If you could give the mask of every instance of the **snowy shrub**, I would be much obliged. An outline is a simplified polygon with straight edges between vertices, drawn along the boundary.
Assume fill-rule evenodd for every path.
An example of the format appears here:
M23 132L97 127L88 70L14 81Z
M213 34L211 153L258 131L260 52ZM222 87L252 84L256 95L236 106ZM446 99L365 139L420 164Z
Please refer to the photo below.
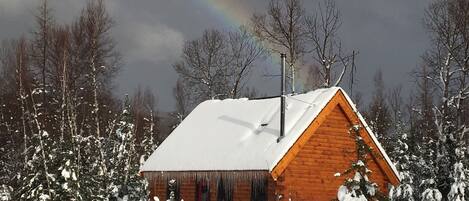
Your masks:
M435 181L432 179L423 180L421 186L426 186L426 189L422 192L421 196L421 200L424 201L441 201L443 196L442 195L440 191L436 188L434 187L435 185Z
M351 167L342 174L337 172L334 176L353 174L353 178L347 178L342 186L338 190L338 197L339 201L358 201L372 199L386 199L386 197L379 189L377 184L369 180L368 176L373 172L368 169L368 163L370 155L375 155L371 147L368 146L360 135L359 132L361 128L359 125L355 125L350 128L349 132L351 136L355 141L356 145L357 158L356 162L352 163Z
M451 184L451 189L448 195L448 200L451 201L465 201L465 195L466 181L463 164L460 162L458 162L454 164L453 171L453 175L454 181L452 185Z
M337 196L339 201L367 201L366 197L362 194L360 195L359 196L355 190L350 190L345 186L342 185L341 187L340 185Z
M9 186L5 185L2 185L0 188L0 201L11 201L12 199L11 193L13 192L13 188Z
M390 190L389 195L390 199L394 201L413 201L414 199L413 195L414 191L412 184L413 184L413 175L410 171L411 162L410 159L411 159L407 142L408 140L407 135L404 131L402 122L399 121L397 124L396 133L399 137L396 145L392 153L395 163L396 168L399 172L399 176L401 181L399 185L394 188L394 187Z
M422 201L441 201L442 197L442 195L438 189L426 189L422 194Z

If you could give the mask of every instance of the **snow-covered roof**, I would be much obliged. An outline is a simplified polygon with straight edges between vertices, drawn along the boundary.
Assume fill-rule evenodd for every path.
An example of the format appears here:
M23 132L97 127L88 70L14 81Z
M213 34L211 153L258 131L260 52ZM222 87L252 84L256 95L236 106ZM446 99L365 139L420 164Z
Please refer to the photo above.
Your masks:
M246 170L272 170L306 129L338 91L342 91L351 105L354 106L347 95L338 87L319 89L303 94L287 96L286 104L285 136L278 144L280 117L280 104L279 97L274 98L253 100L243 99L208 100L197 106L154 152L142 166L141 171L205 171ZM367 126L365 126L390 165L394 167L380 145Z

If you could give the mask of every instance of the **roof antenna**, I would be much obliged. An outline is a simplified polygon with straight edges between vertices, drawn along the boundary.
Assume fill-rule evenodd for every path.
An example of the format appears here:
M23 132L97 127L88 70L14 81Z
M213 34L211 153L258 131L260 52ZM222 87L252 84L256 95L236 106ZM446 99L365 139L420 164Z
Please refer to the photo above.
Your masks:
M280 107L280 115L280 135L278 139L277 138L277 143L284 137L285 133L285 87L286 83L285 72L285 66L286 54L282 53L281 54L281 91L280 102L281 100Z

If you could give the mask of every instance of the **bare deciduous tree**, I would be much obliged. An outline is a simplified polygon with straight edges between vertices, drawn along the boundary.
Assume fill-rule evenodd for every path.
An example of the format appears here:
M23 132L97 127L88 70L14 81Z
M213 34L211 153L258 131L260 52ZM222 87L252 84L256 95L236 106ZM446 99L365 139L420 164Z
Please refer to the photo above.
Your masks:
M402 118L402 108L404 103L402 95L402 87L403 86L399 85L398 86L389 90L388 95L388 102L393 115L393 122L397 122L398 120Z
M262 41L266 41L271 47L271 51L278 53L287 53L287 62L290 68L291 86L291 91L295 93L295 73L298 69L298 63L306 52L304 44L306 34L303 21L304 21L305 12L300 0L270 0L268 8L267 14L254 14L251 20L257 37Z
M27 57L28 51L26 40L23 38L18 41L16 49L16 56L15 54L16 62L16 69L17 95L19 102L20 100L21 116L21 125L23 137L24 149L24 157L25 163L28 159L27 150L29 145L28 144L29 139L31 134L28 133L28 127L30 127L28 122L31 122L28 115L27 111L29 107L28 95L28 91L31 91L31 87L27 87L27 83L31 83L30 70L28 67L29 58Z
M101 137L101 133L104 128L100 125L104 122L100 116L107 113L105 111L101 111L106 105L109 106L104 100L101 100L104 94L109 93L110 86L108 82L113 78L119 69L120 55L115 49L115 43L110 35L110 30L114 23L108 13L104 4L103 0L99 0L97 1L89 1L86 7L83 11L78 21L79 26L77 32L82 34L84 45L81 50L80 54L83 56L80 62L84 62L84 68L87 69L86 74L89 81L87 83L91 91L90 101L92 104L91 108L93 108L91 112L93 121L95 122L95 132L96 136Z
M214 30L206 30L200 39L189 41L185 43L183 50L182 60L173 65L175 69L184 80L186 82L190 85L193 90L194 99L200 101L221 96L226 96L229 91L228 80L228 71L230 59L226 47L226 38L220 31Z
M355 54L355 52L348 54L344 52L338 34L342 21L341 23L340 13L333 0L325 0L323 4L318 4L319 9L315 15L306 17L304 23L307 39L309 41L308 45L310 45L313 60L319 65L319 73L322 79L324 87L338 86L342 80L348 67L352 65Z
M452 180L451 175L452 166L461 160L459 152L460 149L467 146L466 136L469 131L468 126L464 124L464 103L469 96L469 87L467 80L469 73L469 41L467 36L469 32L468 28L469 2L465 0L437 0L430 5L426 11L425 23L427 28L430 33L432 41L431 47L424 56L424 62L429 68L427 79L430 81L431 85L435 87L436 94L439 98L433 107L436 132L438 139L436 143L437 149L437 153L434 159L436 166L436 181L439 189L445 196L450 192Z
M189 102L190 100L188 96L188 92L186 91L186 87L184 86L184 82L180 79L179 78L176 84L176 85L173 89L173 95L176 101L176 117L178 121L177 123L181 123L182 121L187 115L189 111Z
M433 109L434 103L434 88L431 81L429 79L430 73L429 68L426 64L422 64L420 67L413 72L417 88L415 97L412 102L409 101L410 106L409 110L409 114L414 116L413 121L409 121L415 126L411 127L413 140L416 143L422 144L426 141L437 141L437 136L435 132L434 115Z
M50 47L51 51L50 56L50 60L51 66L49 72L50 82L51 88L58 92L57 94L52 94L56 97L61 97L56 99L60 108L57 112L60 112L60 142L64 142L64 136L66 132L67 118L67 113L68 87L68 76L70 61L69 63L70 47L70 34L69 30L65 27L57 27L52 30L52 36Z
M149 88L145 88L144 90L139 86L136 90L131 100L130 107L135 128L136 141L138 145L144 137L145 134L148 134L152 136L156 133L156 129L155 125L157 124L157 119L154 117L157 115L156 106L156 100L155 96ZM144 130L148 128L148 131Z
M40 72L41 78L40 76L41 99L37 99L38 107L40 118L40 122L42 125L46 125L46 122L50 122L49 113L49 106L48 93L52 90L48 88L48 79L47 72L49 71L50 57L50 47L51 31L54 24L54 19L51 13L52 12L48 4L48 0L43 0L41 4L38 8L38 12L36 16L37 29L33 33L34 35L34 39L32 43L32 56L31 61L36 71ZM49 125L48 129L53 129Z
M260 59L264 56L265 50L260 46L258 44L251 34L250 35L245 27L241 27L239 31L230 32L228 33L229 39L229 45L231 61L230 64L230 69L232 76L230 97L235 98L239 97L239 94L243 89L245 87L246 81L249 77L250 70L251 70L255 62Z
M176 87L175 98L185 98L180 95L183 86L186 93L187 91L190 101L184 101L184 112L186 112L198 103L208 99L229 97L232 98L237 98L243 93L241 93L249 77L249 73L254 66L256 61L262 58L264 54L264 50L258 45L254 39L243 27L238 30L226 33L216 30L206 30L201 38L186 42L183 49L182 59L173 66L180 76L183 84ZM182 104L181 99L178 102Z

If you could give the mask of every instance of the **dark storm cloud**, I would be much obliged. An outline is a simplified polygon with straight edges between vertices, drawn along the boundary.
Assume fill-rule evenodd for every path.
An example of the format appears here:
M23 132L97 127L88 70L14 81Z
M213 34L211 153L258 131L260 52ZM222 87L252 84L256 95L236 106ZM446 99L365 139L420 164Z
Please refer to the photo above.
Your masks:
M357 60L360 82L357 86L364 92L370 90L373 75L378 69L382 70L387 86L392 87L402 84L408 91L410 89L411 81L409 74L420 62L420 57L428 46L428 37L423 26L423 21L425 10L430 1L426 0L413 1L403 0L390 1L384 0L360 0L358 5L357 1L348 1L342 0L339 4L343 17L343 27L341 35L346 47L350 47L359 50L360 54Z
M158 96L160 108L164 111L170 111L173 107L172 88L178 77L170 65L179 58L182 45L184 41L200 36L204 28L228 28L234 24L228 24L201 0L138 0L134 1L124 0L107 0L107 6L116 23L112 33L124 58L124 64L120 75L117 80L119 89L116 95L121 96L125 93L131 93L138 85L150 87ZM409 86L410 78L407 73L421 62L419 57L428 45L428 38L422 26L422 19L429 0L353 0L339 0L337 4L342 13L343 21L341 33L345 48L359 50L360 54L357 60L359 83L357 87L364 93L372 89L372 77L378 68L382 70L388 87L401 83L405 86ZM29 34L34 27L33 14L40 0L0 0L0 40L17 37L22 34ZM59 23L70 22L80 11L86 2L85 0L49 0L50 4ZM263 77L262 70L251 76L251 84L258 85L261 93L272 94L278 92L276 80ZM261 12L267 4L267 0L262 1L236 0L222 0L226 2L235 2L245 9L246 13ZM316 1L305 0L306 11L311 11L317 5Z

